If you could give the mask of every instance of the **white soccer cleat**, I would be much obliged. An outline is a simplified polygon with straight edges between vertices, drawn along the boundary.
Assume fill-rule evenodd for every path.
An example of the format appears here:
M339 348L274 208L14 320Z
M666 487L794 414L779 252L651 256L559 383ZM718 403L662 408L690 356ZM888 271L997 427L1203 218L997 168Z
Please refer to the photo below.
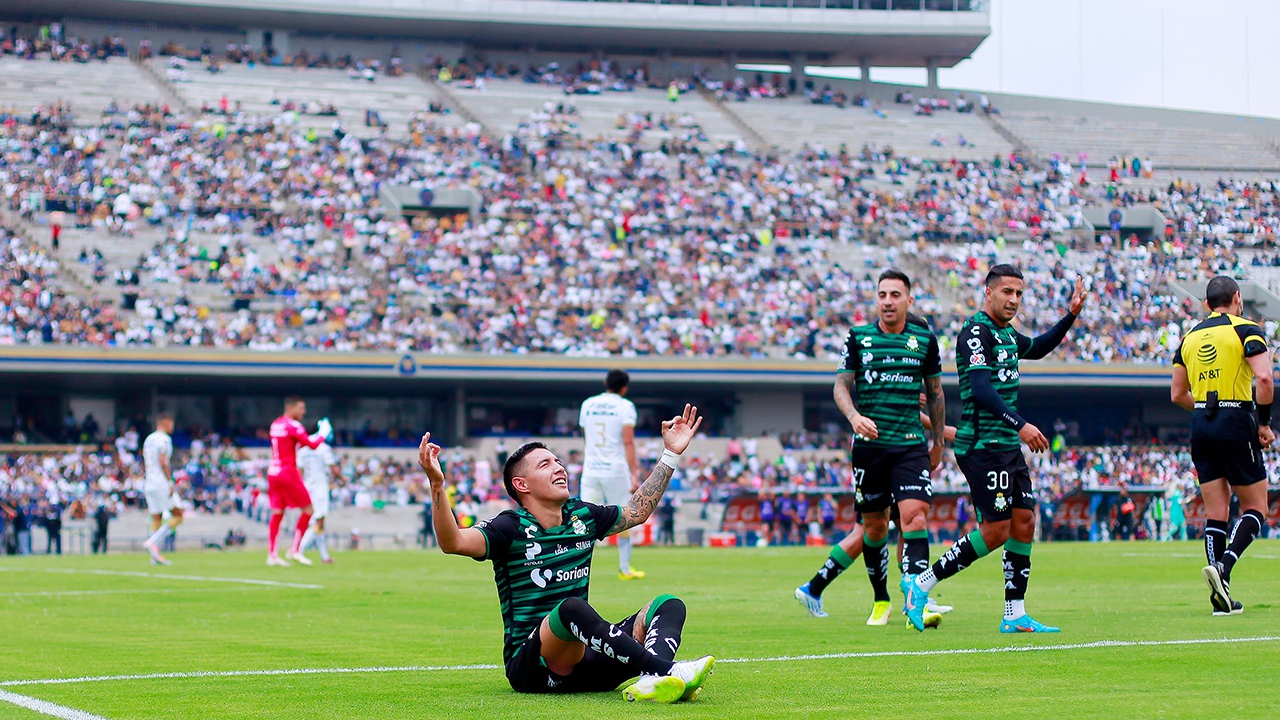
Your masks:
M637 680L626 687L623 691L623 696L628 702L645 701L666 704L674 703L681 698L686 686L680 678L672 675L660 675L642 674Z
M795 598L806 608L811 617L820 618L825 618L830 616L823 610L823 599L819 596L814 596L809 593L809 582L797 588L794 593Z
M954 610L953 606L936 603L934 600L930 599L925 605L924 609L926 613L947 614Z
M683 700L692 700L701 695L702 687L714 670L715 660L713 656L708 655L693 661L683 661L674 663L669 676L679 677L685 686L680 697Z
M151 564L156 565L170 565L171 563L163 557L158 548L149 541L144 542L144 547L150 555Z
M302 565L311 566L313 563L301 553L288 553L287 558Z
M286 560L275 554L269 554L266 563L267 566L284 567L289 567L290 563Z

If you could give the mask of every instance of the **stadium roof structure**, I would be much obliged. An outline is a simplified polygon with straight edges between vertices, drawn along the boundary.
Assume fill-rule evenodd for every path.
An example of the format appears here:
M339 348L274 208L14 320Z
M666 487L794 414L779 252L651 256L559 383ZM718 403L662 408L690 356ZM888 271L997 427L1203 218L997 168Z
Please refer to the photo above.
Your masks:
M4 0L0 18L32 22L65 18L333 33L340 35L402 37L462 41L477 49L532 48L543 51L667 54L688 57L733 57L740 62L802 58L806 64L912 67L951 67L969 56L990 33L989 13L983 0L686 0L682 3L579 0Z

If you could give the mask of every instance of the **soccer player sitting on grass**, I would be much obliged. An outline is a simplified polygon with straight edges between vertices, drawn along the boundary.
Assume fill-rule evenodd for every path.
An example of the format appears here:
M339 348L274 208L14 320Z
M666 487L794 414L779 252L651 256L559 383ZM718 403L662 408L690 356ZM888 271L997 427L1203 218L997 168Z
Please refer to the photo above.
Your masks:
M686 615L684 603L670 595L661 595L619 624L608 623L587 602L591 561L596 541L643 524L656 508L680 459L701 424L696 408L686 405L683 414L662 423L663 453L651 474L622 506L590 504L569 496L567 471L561 461L542 443L525 443L508 458L503 469L504 487L520 508L505 511L473 528L460 529L449 503L439 459L440 447L430 442L430 432L422 437L418 460L431 485L433 524L440 548L447 553L492 561L505 630L503 656L507 679L515 691L533 693L609 692L637 676L623 691L625 699L667 703L697 698L715 663L711 655L692 661L674 661Z

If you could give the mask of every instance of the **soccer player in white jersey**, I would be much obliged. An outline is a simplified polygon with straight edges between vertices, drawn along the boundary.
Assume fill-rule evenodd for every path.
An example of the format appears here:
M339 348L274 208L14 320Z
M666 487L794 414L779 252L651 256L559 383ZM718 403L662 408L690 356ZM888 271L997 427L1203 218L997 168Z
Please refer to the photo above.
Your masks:
M142 450L145 474L144 493L151 519L151 536L143 543L150 555L152 564L169 565L171 563L160 554L161 543L183 522L183 512L174 488L170 461L173 449L171 434L174 428L174 420L172 414L162 413L157 416L155 431L145 439ZM167 512L170 516L166 522L164 517Z
M638 486L638 472L634 436L637 413L633 403L625 398L629 383L629 374L622 370L614 369L608 372L605 382L606 392L587 399L582 405L579 422L584 434L585 448L579 495L584 502L604 505L624 504ZM618 534L619 564L619 579L626 580L643 578L646 574L631 567L630 562L632 544L629 529Z
M330 506L330 478L338 479L339 473L336 457L327 441L313 449L304 446L299 448L297 463L302 476L304 485L311 497L313 512L310 525L304 535L297 555L302 557L311 542L315 543L323 563L330 565L333 561L328 552L325 530L325 522ZM302 562L296 557L292 559Z

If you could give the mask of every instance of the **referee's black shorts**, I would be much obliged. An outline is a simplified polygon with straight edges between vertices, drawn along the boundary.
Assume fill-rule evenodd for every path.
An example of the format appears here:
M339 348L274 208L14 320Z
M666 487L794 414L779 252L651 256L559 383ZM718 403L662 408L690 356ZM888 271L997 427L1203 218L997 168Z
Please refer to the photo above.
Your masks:
M1224 440L1193 436L1191 443L1191 457L1197 473L1199 484L1225 478L1231 486L1251 485L1266 480L1266 473L1262 458L1262 448L1259 440Z

